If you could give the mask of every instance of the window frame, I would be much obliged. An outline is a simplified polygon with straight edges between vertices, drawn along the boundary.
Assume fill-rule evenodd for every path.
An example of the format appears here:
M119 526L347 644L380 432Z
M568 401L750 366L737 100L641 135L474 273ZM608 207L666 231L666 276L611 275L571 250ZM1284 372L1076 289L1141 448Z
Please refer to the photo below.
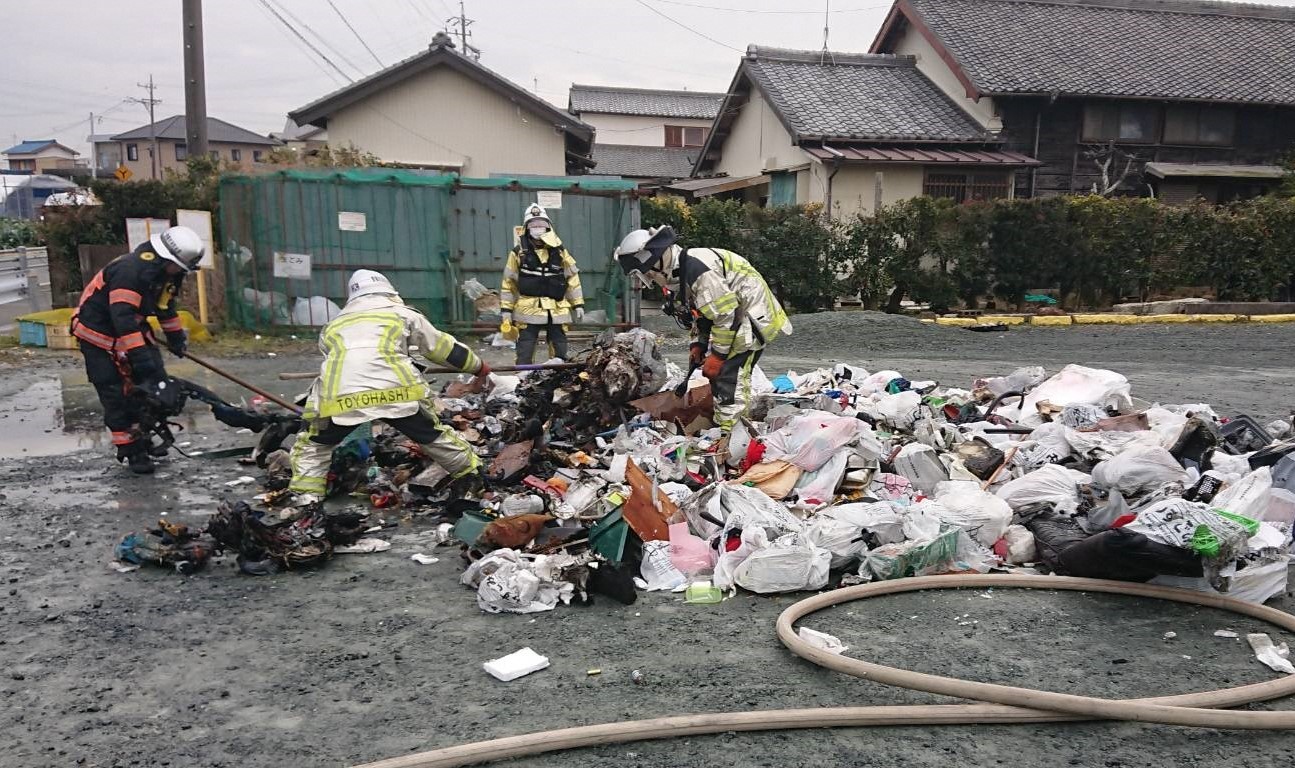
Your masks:
M1237 121L1236 109L1225 106L1196 103L1180 103L1165 105L1161 140L1163 144L1175 146L1234 147L1236 143ZM1228 118L1228 137L1220 141L1207 141L1201 137L1203 118L1207 112ZM1179 117L1190 114L1195 131L1193 138L1170 138L1168 134L1170 129L1171 118L1176 112Z
M173 144L175 159L178 162L186 162L188 158L187 142L177 142Z
M263 162L263 150L252 150L252 162L256 163Z
M129 161L135 162L139 160L138 144L134 143L127 143L125 147L126 151L126 159Z
M1139 101L1120 102L1116 101L1089 101L1084 103L1081 116L1080 140L1084 143L1153 144L1158 143L1163 129L1163 110L1157 105ZM1150 122L1147 127L1145 138L1125 138L1120 135L1125 110L1130 112L1137 110L1145 110ZM1102 117L1101 123L1106 124L1109 118L1113 118L1115 136L1089 134L1090 112L1095 110L1110 111Z
M229 150L230 154L230 158L232 162L241 162L241 158L242 154L240 148L232 148Z
M700 148L704 146L709 134L709 126L688 126L664 124L664 146L668 148ZM690 132L699 137L696 143L689 143L689 137Z
M941 199L949 199L959 204L1012 198L1013 178L1011 170L983 168L949 169L929 166L923 169L923 196ZM941 188L950 188L953 194L941 193ZM999 180L988 182L984 178L992 176ZM973 196L986 191L992 193L982 196ZM933 177L947 177L938 181L932 181Z

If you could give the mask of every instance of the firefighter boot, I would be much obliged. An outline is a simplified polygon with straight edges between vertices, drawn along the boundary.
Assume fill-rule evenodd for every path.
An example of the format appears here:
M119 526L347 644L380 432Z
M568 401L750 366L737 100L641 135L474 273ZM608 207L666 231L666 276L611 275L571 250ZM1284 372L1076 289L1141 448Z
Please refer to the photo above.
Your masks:
M119 446L117 458L119 462L125 461L132 473L141 475L152 474L156 468L152 458L149 454L147 446L138 441L125 445Z

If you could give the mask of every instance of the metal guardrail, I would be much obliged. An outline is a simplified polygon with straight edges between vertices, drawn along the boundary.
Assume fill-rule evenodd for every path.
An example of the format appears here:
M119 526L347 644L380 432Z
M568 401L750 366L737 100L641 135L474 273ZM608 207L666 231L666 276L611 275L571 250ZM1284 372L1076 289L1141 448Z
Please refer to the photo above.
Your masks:
M16 317L27 313L49 309L52 304L48 254L45 248L19 248L12 250L0 250L0 329L12 327Z

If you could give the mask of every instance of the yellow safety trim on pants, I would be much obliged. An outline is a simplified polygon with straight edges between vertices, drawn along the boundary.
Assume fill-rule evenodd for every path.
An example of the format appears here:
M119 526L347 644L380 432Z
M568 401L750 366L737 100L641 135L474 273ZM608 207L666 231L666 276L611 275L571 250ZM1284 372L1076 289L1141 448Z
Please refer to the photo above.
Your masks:
M456 480L474 472L480 467L480 459L471 445L459 436L456 430L451 427L439 424L439 420L433 417L438 423L437 428L443 437L452 443L469 457L469 463L467 467L451 475L451 479Z
M313 476L304 474L301 465L301 452L305 450L307 444L311 438L318 434L317 426L319 422L312 420L306 430L300 433L293 445L290 455L293 476L288 487L290 491L297 493L314 493L325 495L327 488L327 482L326 478L327 466L323 467L325 474L321 476Z
M294 493L316 493L322 495L327 493L327 486L326 477L294 477L287 488Z
M362 409L406 402L420 402L428 396L428 389L423 383L380 390L368 390L339 396L329 400L321 400L318 407L319 417L325 418Z

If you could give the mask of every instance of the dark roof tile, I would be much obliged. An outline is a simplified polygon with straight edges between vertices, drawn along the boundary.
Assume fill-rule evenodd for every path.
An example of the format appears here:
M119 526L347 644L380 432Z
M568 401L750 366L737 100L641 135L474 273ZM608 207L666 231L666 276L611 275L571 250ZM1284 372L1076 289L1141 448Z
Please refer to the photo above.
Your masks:
M986 94L1041 93L1281 104L1295 103L1295 9L1224 2L1152 0L906 0L918 17L948 50L978 90Z
M988 141L986 131L917 70L913 57L869 54L822 53L749 46L744 66L798 139L917 141Z
M574 84L569 91L570 111L576 114L595 113L704 119L715 119L725 94L701 92L610 87Z
M213 117L207 117L208 141L218 143L257 144L270 146L279 145L278 141ZM187 140L187 123L184 114L157 120L155 129L157 138L181 141ZM150 139L150 125L146 124L138 128L112 136L112 141L139 140Z
M677 179L690 177L693 164L700 153L700 148L683 149L647 146L607 144L594 143L592 156L596 163L593 172L602 175L617 175L640 178L666 178Z

